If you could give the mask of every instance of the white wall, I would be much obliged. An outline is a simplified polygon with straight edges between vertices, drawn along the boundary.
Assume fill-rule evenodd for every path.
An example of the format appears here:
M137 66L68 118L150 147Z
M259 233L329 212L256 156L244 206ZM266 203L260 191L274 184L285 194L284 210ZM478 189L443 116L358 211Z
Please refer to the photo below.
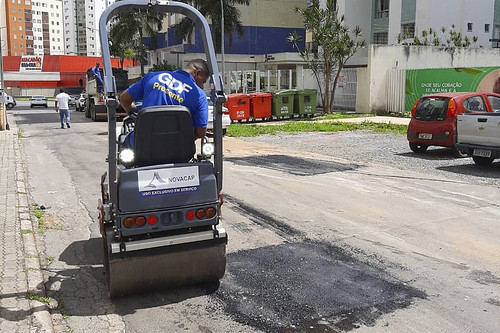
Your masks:
M364 112L377 113L386 111L386 86L387 82L386 74L388 70L393 69L455 68L460 67L490 67L499 66L499 55L497 49L459 48L408 46L369 45L368 50L368 91L361 81L364 79L358 76L358 84L357 95L359 108L358 112ZM368 93L369 97L363 96Z

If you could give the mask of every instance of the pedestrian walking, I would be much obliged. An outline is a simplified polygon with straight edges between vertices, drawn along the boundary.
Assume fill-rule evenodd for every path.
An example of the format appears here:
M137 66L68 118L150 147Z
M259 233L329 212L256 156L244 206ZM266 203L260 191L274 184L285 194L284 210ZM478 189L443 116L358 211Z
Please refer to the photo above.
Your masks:
M60 117L61 129L64 129L64 121L66 121L66 124L67 128L70 128L70 123L69 104L70 96L66 93L65 93L63 89L60 89L60 93L55 97L55 111L59 113Z

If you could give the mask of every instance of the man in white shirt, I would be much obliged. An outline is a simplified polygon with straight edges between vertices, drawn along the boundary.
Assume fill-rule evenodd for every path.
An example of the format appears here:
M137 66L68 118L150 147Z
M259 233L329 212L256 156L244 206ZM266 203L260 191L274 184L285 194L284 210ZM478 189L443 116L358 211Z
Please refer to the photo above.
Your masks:
M70 96L66 93L65 93L63 89L60 89L60 93L55 97L55 112L59 112L61 125L61 129L64 129L64 120L66 120L67 129L68 128L70 128L70 123L69 104Z

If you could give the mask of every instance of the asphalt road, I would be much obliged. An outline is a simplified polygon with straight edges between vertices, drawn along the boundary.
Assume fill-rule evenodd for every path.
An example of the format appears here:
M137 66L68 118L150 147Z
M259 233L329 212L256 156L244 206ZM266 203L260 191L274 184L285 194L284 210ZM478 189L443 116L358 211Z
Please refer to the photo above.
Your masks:
M81 113L72 112L72 129L60 129L57 114L51 109L31 109L19 106L10 111L21 131L32 202L47 209L39 237L48 294L60 303L53 316L57 331L85 332L346 332L497 332L500 325L500 210L498 202L500 188L494 176L481 176L494 181L473 181L442 168L434 172L432 154L417 161L423 169L398 167L397 158L403 152L387 149L386 157L376 161L330 154L315 150L299 140L279 144L280 140L243 140L225 137L224 190L223 222L229 236L227 273L216 291L210 286L198 286L152 293L111 301L107 299L96 208L99 195L99 178L106 169L107 123L92 123ZM465 160L447 159L447 166L461 166ZM313 137L313 146L322 146L321 137ZM376 147L384 147L383 136ZM330 136L325 143L340 137Z

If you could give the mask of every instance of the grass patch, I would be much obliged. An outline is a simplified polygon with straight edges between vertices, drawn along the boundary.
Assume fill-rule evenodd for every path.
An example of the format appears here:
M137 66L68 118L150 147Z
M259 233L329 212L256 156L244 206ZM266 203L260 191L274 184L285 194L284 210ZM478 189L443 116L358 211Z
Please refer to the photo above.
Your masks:
M35 233L31 230L23 229L22 231L21 229L21 234L31 234Z
M377 115L373 114L354 114L350 113L348 114L341 112L332 112L334 113L324 115L319 117L309 118L305 118L301 120L328 120L343 119L367 117L374 117Z
M17 134L17 138L19 139L23 138L23 130L19 129L18 128Z
M25 297L26 299L31 300L35 300L46 304L50 304L52 298L46 297L35 295L29 292L26 292Z
M62 301L58 301L57 306L57 308L64 319L66 319L70 317L70 315L68 314L66 309ZM71 329L69 332L73 332Z
M407 125L401 125L390 123L376 123L369 121L364 121L360 124L336 121L319 122L315 121L290 121L285 123L276 125L252 124L232 124L227 130L227 135L233 137L252 137L265 134L275 135L282 132L288 133L311 132L336 132L343 131L368 130L383 133L405 134L407 130Z
M44 223L44 219L45 211L39 208L41 207L35 203L33 203L30 210L32 215L36 217L38 225L38 226L40 232L45 232L46 230Z

